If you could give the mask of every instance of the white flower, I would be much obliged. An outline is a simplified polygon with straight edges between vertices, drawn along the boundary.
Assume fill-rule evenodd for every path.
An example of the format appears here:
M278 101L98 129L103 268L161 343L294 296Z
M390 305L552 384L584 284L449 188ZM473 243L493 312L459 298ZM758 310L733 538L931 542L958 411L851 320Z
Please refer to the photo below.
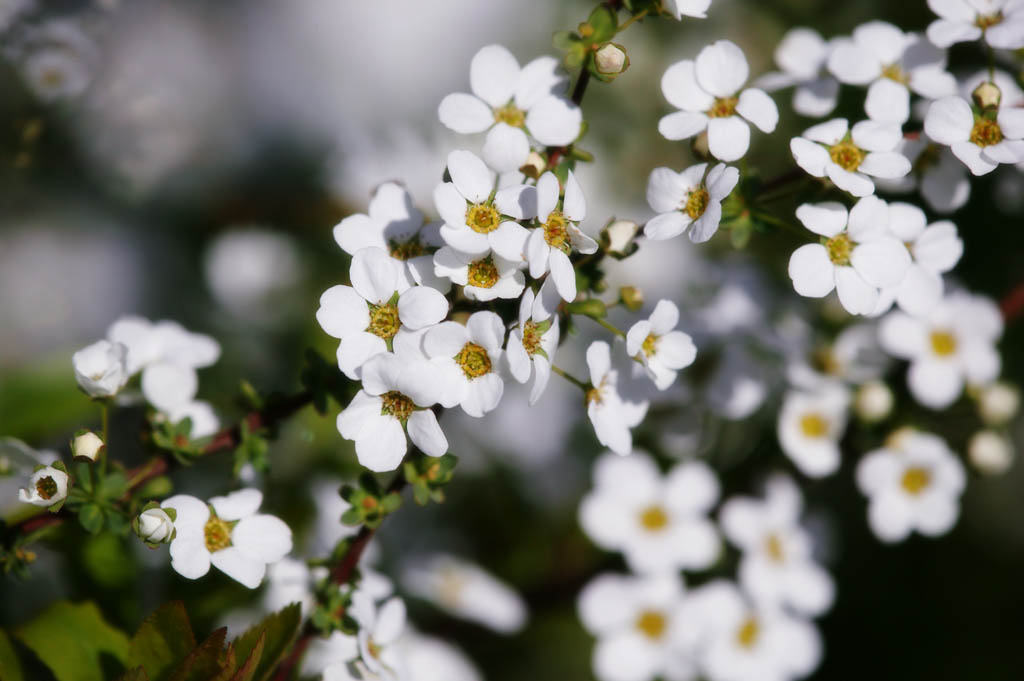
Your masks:
M756 81L755 85L771 92L795 85L792 102L795 111L805 116L817 118L829 114L835 107L838 101L839 83L835 78L822 72L832 47L815 29L798 27L790 30L785 34L774 52L775 62L782 71L767 73Z
M399 679L403 668L398 641L406 626L406 608L404 603L399 597L392 597L377 608L371 596L358 589L352 596L351 605L348 612L359 625L357 637L361 659L371 673L380 675L384 679Z
M738 571L740 582L753 599L766 607L785 606L805 616L817 616L828 610L834 600L834 585L828 573L813 560L813 547L811 537L799 524L802 502L800 490L788 476L776 475L769 479L764 500L746 497L735 497L726 501L721 510L720 521L724 536L743 552Z
M166 413L171 423L179 423L186 418L190 419L191 424L190 437L196 439L207 437L215 434L220 428L220 421L211 405L206 401L195 400L168 409Z
M89 85L92 77L87 60L68 46L60 45L48 45L34 50L26 56L23 66L26 81L35 95L45 102L50 102L77 97L83 93Z
M660 300L649 318L634 323L627 333L626 340L627 353L641 362L647 374L659 390L666 390L675 380L679 370L692 364L696 357L697 351L691 337L682 331L675 330L679 317L679 311L675 304L667 300Z
M988 116L975 113L968 101L958 96L950 96L935 101L929 108L924 121L924 132L932 139L951 148L952 153L964 163L974 175L983 175L994 170L1000 163L1015 164L1024 161L1024 109L1008 106L1004 101L996 110L994 119Z
M402 289L404 281L399 264L382 249L371 247L360 250L353 258L350 269L351 286L337 285L330 288L321 295L317 319L324 331L341 340L337 353L338 364L345 375L357 380L365 363L378 354L388 351L392 345L408 342L415 331L440 322L448 313L448 302L438 290L427 286L412 286Z
M683 582L677 574L638 576L603 573L591 580L580 593L577 604L579 616L585 628L598 639L593 652L592 663L594 674L601 681L652 681L657 678L686 681L696 677L694 666L680 651L680 641L684 634L680 627L679 614L685 596Z
M710 5L712 0L662 0L662 5L663 9L679 21L684 15L696 18L706 18L706 13Z
M902 280L895 286L883 289L873 314L880 314L888 310L894 301L907 313L920 316L926 314L941 300L944 287L942 274L951 270L959 260L963 251L963 244L958 235L956 226L951 221L942 221L928 225L924 211L911 204L899 202L889 203L889 230L892 235L905 244L912 260Z
M44 507L48 507L65 499L67 495L69 478L67 473L52 466L45 466L31 475L28 488L21 488L18 492L18 499L22 502Z
M440 237L440 222L427 223L422 213L416 207L409 193L404 187L388 181L377 188L370 202L367 214L354 214L343 219L333 230L335 240L344 251L353 256L363 248L375 247L386 251L399 265L399 291L415 285L431 286L446 294L451 283L434 275L432 253L444 243Z
M289 318L289 306L282 304L304 277L302 262L296 241L285 233L254 225L235 228L215 236L206 249L203 258L203 272L205 281L216 301L233 315L248 322L255 322L269 326Z
M314 637L302 658L300 665L301 672L304 676L323 674L323 681L342 681L375 679L375 676L368 676L368 670L359 661L359 644L356 636L345 634L340 631L334 631L327 637Z
M851 130L846 119L837 118L806 129L801 137L791 138L790 149L798 165L814 177L827 177L839 188L857 197L863 197L874 193L875 187L871 177L888 179L903 177L911 171L910 161L897 150L902 137L899 125L868 121L857 122Z
M88 461L92 462L96 460L104 446L103 440L92 431L87 431L73 438L71 449L72 455L75 459Z
M178 573L189 579L196 579L206 574L212 565L248 588L257 588L264 577L267 564L278 562L292 549L292 534L290 528L276 516L256 513L263 500L262 493L256 489L246 488L227 495L210 498L209 505L190 495L174 495L161 504L161 508L172 508L177 512L174 524L176 534L170 546L171 564Z
M854 399L853 408L859 418L866 423L876 423L886 418L891 414L895 400L892 391L885 382L877 379L866 382L857 389Z
M141 539L152 544L170 542L174 534L174 522L166 512L160 508L152 508L142 512L138 517L138 533Z
M957 86L955 78L947 72L945 51L936 47L919 35L905 33L894 25L881 21L873 21L856 27L851 38L835 39L828 61L828 70L844 84L869 85L864 108L869 118L882 122L904 124L910 117L910 91L932 100L954 94Z
M669 239L691 228L689 237L692 242L699 243L709 240L717 231L722 215L721 202L732 192L739 180L739 170L718 163L708 171L708 164L696 164L679 173L663 167L654 169L649 177L646 196L649 206L658 214L644 225L644 235L653 240Z
M640 424L647 412L648 402L644 400L636 401L620 396L618 388L618 372L612 368L609 345L603 341L593 341L587 349L586 360L588 365L591 385L585 396L588 416L594 428L596 437L600 443L619 455L628 455L632 448L632 437L630 429Z
M615 220L606 226L602 233L602 238L607 240L607 252L613 254L626 255L633 242L639 227L637 223L631 220L626 220Z
M839 441L846 429L849 395L844 388L833 385L813 392L805 391L790 391L785 397L779 415L777 429L780 444L784 452L806 476L816 478L830 475L838 469L840 462Z
M1013 463L1014 455L1013 443L1006 436L991 430L982 430L975 433L968 442L968 456L972 465L981 472L991 475L998 475L1006 472Z
M761 607L747 600L734 583L717 580L692 591L684 603L679 616L679 625L690 631L690 636L696 639L701 676L711 681L791 681L808 675L819 665L822 654L820 635L810 622L787 614L783 610Z
M570 258L573 250L583 254L591 254L597 250L597 242L579 230L578 223L585 218L586 204L582 190L574 174L569 170L561 210L558 206L560 189L558 180L553 172L546 172L539 178L536 188L537 218L539 226L530 232L525 245L525 251L531 277L538 279L549 271L559 294L566 301L575 300L577 291L575 273Z
M532 289L526 289L520 301L518 323L510 332L506 349L506 355L510 372L515 380L521 383L528 383L532 374L533 380L529 400L531 407L537 402L544 392L551 374L551 365L554 353L558 346L559 336L559 321L557 316L552 316L548 319L539 320L534 311L536 297Z
M796 291L803 296L821 298L837 288L839 301L850 314L869 314L875 310L879 296L879 289L894 286L901 282L910 265L911 259L906 247L889 233L889 206L873 195L860 199L850 211L837 201L802 205L796 211L797 217L809 230L824 237L824 243L808 244L797 249L790 258L788 270Z
M116 395L127 382L130 377L127 370L127 359L128 349L124 344L105 340L100 340L74 353L72 357L75 378L82 390L91 397L104 398Z
M407 435L413 444L429 456L441 456L447 451L448 443L430 407L438 402L443 390L438 369L427 360L411 358L391 353L382 353L373 357L362 368L362 388L337 418L337 428L344 438L355 442L355 450L360 464L375 472L394 470L400 464L408 449Z
M469 299L484 302L498 298L507 299L516 299L522 294L525 287L525 277L518 262L508 260L495 253L486 253L482 255L470 255L446 246L438 250L434 257L434 270L437 275L449 278L453 282L464 287L463 292Z
M1020 392L1017 387L1004 382L998 381L985 386L981 389L977 397L979 414L983 422L990 426L998 426L1007 424L1016 416L1020 407Z
M936 46L947 47L956 43L976 40L983 37L990 46L999 49L1018 49L1024 47L1024 5L1016 0L928 0L928 5L940 18L928 25L927 36Z
M713 523L706 516L720 495L718 479L704 462L694 461L677 464L665 477L660 473L654 461L644 453L635 452L624 457L609 453L602 455L594 465L594 489L582 499L579 511L580 523L587 535L603 549L622 551L631 570L640 573L657 573L682 569L702 569L711 565L718 557L721 545Z
M437 554L417 559L403 570L402 583L410 594L426 600L452 615L478 623L501 634L512 634L521 630L525 625L527 618L527 607L521 596L510 587L477 565L447 554Z
M462 651L446 641L433 637L422 635L410 630L399 641L399 645L409 681L483 681L483 676Z
M894 192L911 192L916 186L920 191L921 195L932 210L939 213L952 213L965 205L970 196L971 186L965 167L953 154L949 148L940 145L929 139L923 132L913 138L905 137L897 148L898 152L908 158L912 165L912 171L902 178L889 179L875 178L875 185L885 191Z
M773 132L778 122L778 110L770 96L761 89L749 88L740 91L749 76L749 68L742 50L731 41L721 40L702 49L696 60L684 60L673 65L664 74L661 83L662 91L668 102L682 110L664 117L659 122L659 132L669 140L687 139L707 129L709 150L714 157L726 162L739 160L749 149L750 130L747 120L766 133Z
M446 321L432 328L424 334L422 346L425 353L441 369L443 385L440 403L446 407L460 406L469 416L480 417L498 407L504 388L504 381L500 371L505 330L501 317L494 312L480 311L471 315L465 325L452 321Z
M858 488L869 497L868 520L872 530L882 540L888 542L902 541L914 530L928 536L937 536L947 533L955 523L959 513L959 498L965 486L965 471L959 460L940 437L924 432L906 432L899 438L897 447L891 445L869 453L859 462L856 473Z
M483 150L484 160L500 173L517 170L525 163L530 150L529 134L543 146L563 146L572 143L580 133L582 114L578 105L557 94L565 89L568 80L559 71L558 61L550 56L539 57L521 68L513 55L502 45L489 45L478 51L470 63L470 87L473 94L457 93L446 96L440 104L438 111L440 121L451 130L465 134L488 131Z
M998 377L1001 366L1001 358L995 347L1003 328L1002 318L996 305L989 299L960 292L955 292L948 295L923 317L913 317L902 312L893 312L882 319L879 329L881 346L890 354L911 361L907 379L911 393L919 403L933 409L945 409L960 396L965 384L984 385Z

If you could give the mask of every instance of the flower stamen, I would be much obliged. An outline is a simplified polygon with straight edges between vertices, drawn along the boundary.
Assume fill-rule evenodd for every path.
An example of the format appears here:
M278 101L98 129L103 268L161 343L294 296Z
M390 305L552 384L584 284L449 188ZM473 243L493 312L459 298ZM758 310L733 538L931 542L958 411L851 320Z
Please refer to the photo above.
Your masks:
M390 391L381 395L382 402L381 415L392 416L405 423L416 409L415 405L411 399L398 391Z
M695 220L701 217L705 212L710 201L710 196L708 191L703 187L699 187L689 193L683 208L685 212L691 219Z
M231 525L227 522L223 520L211 513L210 517L204 527L204 533L205 545L208 551L212 553L222 550L231 546Z
M653 640L658 640L665 634L667 627L667 618L661 612L650 610L642 612L637 618L635 622L636 629L649 638Z
M850 266L850 258L853 248L853 243L846 233L841 233L825 241L825 246L830 260L834 265L841 266Z
M475 261L469 265L467 276L467 283L469 285L481 288L491 288L496 284L499 279L499 273L497 267L494 265L492 256L487 256L486 258Z
M456 363L461 367L464 374L468 379L473 379L484 375L490 372L492 368L492 364L486 349L479 345L471 342L465 344L458 354L454 358Z
M401 323L396 305L388 303L381 305L376 305L370 304L370 322L367 331L385 340L389 340L393 338L401 328Z
M500 214L495 207L487 204L474 204L468 208L466 216L466 224L474 231L481 234L486 234L496 230L501 221Z
M738 101L738 97L727 97L723 98L716 98L711 108L705 114L710 118L722 118L731 116L735 114Z
M856 171L866 156L865 152L858 147L850 140L845 139L829 147L829 155L831 160L845 170L851 172Z
M901 485L905 491L912 495L917 495L924 491L931 483L931 473L926 469L918 467L907 468L901 479Z

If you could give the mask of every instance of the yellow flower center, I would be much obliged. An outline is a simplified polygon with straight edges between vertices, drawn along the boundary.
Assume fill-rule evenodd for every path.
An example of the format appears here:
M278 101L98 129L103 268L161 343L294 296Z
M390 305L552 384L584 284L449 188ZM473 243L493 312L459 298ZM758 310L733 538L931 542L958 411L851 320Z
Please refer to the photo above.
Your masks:
M204 527L204 533L205 545L208 551L212 553L219 551L231 546L231 524L223 520L211 513L210 517Z
M804 436L811 438L820 438L825 436L828 431L828 421L818 413L807 413L800 418L800 427Z
M918 467L907 468L901 479L901 484L905 491L912 495L918 495L929 486L931 479L931 473L926 469Z
M462 369L467 378L472 379L482 376L490 372L492 367L491 361L487 352L482 346L471 342L465 344L458 354L454 358L456 362Z
M643 510L639 517L640 523L646 530L656 532L665 529L669 523L669 518L667 513L661 506L653 505Z
M649 638L653 640L658 640L664 635L668 624L667 619L663 613L651 610L647 610L642 612L637 618L635 622L636 629Z
M882 69L882 76L894 81L905 85L909 83L909 77L902 69L899 64L891 64Z
M850 256L853 249L853 243L845 232L837 235L827 240L825 245L830 261L837 266L850 266Z
M975 25L983 30L995 25L1000 24L1004 19L1002 11L995 12L997 13L987 15L977 14L975 21Z
M779 562L783 562L785 558L785 555L781 539L774 533L770 533L765 542L765 550L768 556L772 561Z
M525 122L525 113L516 107L512 102L494 111L494 118L496 123L504 123L513 127L522 128Z
M393 239L389 241L389 253L392 258L405 261L426 254L426 249L417 235L407 241L401 242Z
M382 402L381 415L392 416L403 422L407 421L415 409L415 405L411 399L400 392L394 391L389 391L381 396Z
M58 485L52 476L45 476L36 481L36 491L42 499L47 500L53 497L58 492Z
M1003 135L1000 127L997 122L980 117L976 117L974 125L970 134L970 141L980 147L987 147L997 144L1002 141Z
M40 81L42 85L48 88L55 88L61 85L65 80L65 76L63 72L58 69L46 69L41 75Z
M756 644L760 634L760 627L758 621L753 617L747 617L738 629L736 633L736 637L737 643L742 647L747 648L751 648Z
M604 401L600 387L593 387L585 392L585 401L588 405L592 403L600 404Z
M858 168L865 156L865 152L852 143L849 139L845 139L829 148L829 153L831 160L845 170L852 172Z
M659 337L654 334L649 334L643 342L642 345L642 351L646 357L650 357L656 354Z
M948 356L954 353L957 348L957 340L949 331L933 331L930 335L930 340L933 352L937 355L942 356Z
M738 97L728 97L726 98L716 98L711 108L705 114L710 118L721 118L734 115L738 101Z
M542 226L546 243L553 248L559 249L567 254L571 253L571 242L567 229L568 219L559 211L554 211L548 216L548 220Z
M401 327L397 306L389 303L382 305L376 305L370 304L370 322L367 331L385 340L393 338Z
M704 187L699 187L688 194L686 202L684 206L684 210L689 217L695 220L702 216L706 210L710 200L709 192Z
M536 354L541 347L541 343L543 335L540 331L537 324L532 321L527 321L524 326L522 332L522 341L524 349L528 355Z
M466 224L474 231L478 233L485 234L492 232L500 225L500 213L493 206L485 204L475 204L468 207L466 218Z
M490 288L494 286L499 279L499 273L497 268L494 264L491 255L485 258L474 262L469 265L467 277L467 284L473 286L481 288Z

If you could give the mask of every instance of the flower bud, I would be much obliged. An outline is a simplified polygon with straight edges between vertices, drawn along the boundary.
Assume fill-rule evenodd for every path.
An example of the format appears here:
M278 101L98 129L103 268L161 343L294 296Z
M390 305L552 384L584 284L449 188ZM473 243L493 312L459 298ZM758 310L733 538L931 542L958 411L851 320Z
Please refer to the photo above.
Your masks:
M91 431L84 431L76 436L72 443L71 447L73 458L80 461L95 462L105 445L101 438Z
M524 165L518 170L528 177L535 179L539 178L546 168L546 162L542 156L537 152L531 150Z
M628 220L614 220L605 227L602 233L602 240L606 245L606 250L610 253L618 255L627 255L632 245L633 240L639 228L636 222Z
M1020 394L1017 388L1004 382L997 382L982 388L978 396L978 407L981 418L987 425L994 426L1002 425L1008 422L1017 414L1020 404Z
M886 448L902 452L908 439L919 431L911 426L902 426L889 434L886 438L884 444Z
M173 538L175 529L173 520L164 509L154 507L144 511L138 516L135 531L141 539L149 544L157 544L170 542Z
M127 368L127 347L121 343L112 343L106 340L100 340L73 354L72 361L75 377L81 389L89 396L95 398L105 398L115 396L130 378Z
M627 286L620 289L620 299L623 305L629 310L635 312L642 308L644 301L642 290L633 286Z
M968 457L973 466L981 472L994 475L1003 473L1007 470L1013 461L1014 455L1013 447L1007 438L991 430L982 430L973 435L968 444Z
M859 388L855 396L854 407L857 416L866 423L874 423L885 419L892 411L894 400L892 392L885 382L873 380L865 383Z
M611 76L615 76L625 71L629 66L629 59L624 47L614 43L608 42L599 47L595 54L594 62L597 71L602 75Z
M19 501L43 507L48 507L63 501L67 497L68 483L68 476L66 472L52 466L46 466L33 473L29 481L29 487L20 489L18 495Z
M992 82L986 81L977 86L972 93L972 97L977 106L982 109L995 109L1000 105L1001 99L1001 90Z

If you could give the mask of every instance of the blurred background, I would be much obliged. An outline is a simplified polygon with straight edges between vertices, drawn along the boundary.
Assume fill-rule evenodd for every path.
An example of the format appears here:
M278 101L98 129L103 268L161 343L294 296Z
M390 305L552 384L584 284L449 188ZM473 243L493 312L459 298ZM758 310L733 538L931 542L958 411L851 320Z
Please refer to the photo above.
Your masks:
M330 233L340 217L366 209L372 189L384 180L402 180L428 215L448 149L479 147L482 138L452 138L436 119L436 105L446 93L467 90L469 58L482 46L500 41L523 62L549 52L552 32L575 27L595 4L570 0L282 1L0 0L0 436L13 436L40 450L66 451L71 432L99 422L98 410L76 389L69 357L124 313L172 319L221 341L222 360L201 374L200 398L212 401L225 424L242 413L230 400L242 378L267 391L295 392L305 347L333 358L336 345L314 322L320 292L345 278L348 263ZM441 549L477 562L524 594L532 619L523 631L508 638L456 620L410 598L414 625L462 646L488 679L590 679L590 639L575 617L575 595L595 572L623 567L620 559L596 550L577 528L576 505L590 484L590 464L599 452L574 388L554 380L542 403L531 411L522 391L510 390L499 410L481 421L446 413L444 425L460 463L447 503L424 510L410 505L388 521L380 537L379 570L395 575L407 557ZM812 526L838 587L837 605L820 621L827 655L813 679L862 679L870 675L914 680L1019 679L1024 625L1014 606L1024 601L1024 474L1018 464L1002 477L973 476L960 523L948 537L885 547L866 527L865 502L852 483L853 460L885 436L871 440L845 443L850 460L838 475L818 483L803 480ZM795 298L784 269L795 240L785 233L763 233L738 251L724 234L698 248L678 238L608 269L610 283L640 285L650 304L662 296L678 301L703 358L655 411L638 441L664 458L705 456L721 474L725 493L750 493L770 469L793 470L777 448L773 427L784 354L819 340L821 311ZM611 85L592 83L582 106L591 126L582 143L598 160L578 170L590 205L584 229L594 236L610 215L644 221L646 175L659 164L679 169L694 163L686 144L668 143L655 132L657 119L669 110L658 85L665 67L724 37L745 49L753 76L773 68L772 51L786 29L804 24L831 38L877 17L919 31L933 18L924 1L714 0L707 20L647 21L622 35L632 67ZM108 619L130 630L161 601L183 598L203 635L232 612L253 609L260 597L218 574L190 583L168 569L166 551L148 551L134 538L88 537L75 527L62 529L61 554L43 546L30 580L0 580L0 626L16 626L55 598L97 595ZM1024 281L1024 175L1005 166L974 183L970 202L954 216L966 249L955 276L964 286L999 300ZM308 555L316 555L318 509L314 487L327 495L356 469L351 449L328 419L308 410L288 424L271 448L267 508L288 520ZM776 96L783 117L773 137L755 134L748 164L769 177L792 166L787 140L811 123L792 112L787 91ZM175 474L178 488L201 497L222 493L233 485L226 457ZM129 463L140 459L141 408L116 412L111 450ZM1006 379L1024 382L1024 331L1011 323L1002 342ZM973 431L970 410L962 405L943 417L943 433L960 452ZM559 362L580 375L587 328L562 351ZM958 46L950 55L959 76L984 64L972 46ZM838 114L861 119L862 94L845 88ZM19 480L0 479L0 509L11 510ZM905 419L930 425L902 393ZM713 574L730 574L735 556Z

